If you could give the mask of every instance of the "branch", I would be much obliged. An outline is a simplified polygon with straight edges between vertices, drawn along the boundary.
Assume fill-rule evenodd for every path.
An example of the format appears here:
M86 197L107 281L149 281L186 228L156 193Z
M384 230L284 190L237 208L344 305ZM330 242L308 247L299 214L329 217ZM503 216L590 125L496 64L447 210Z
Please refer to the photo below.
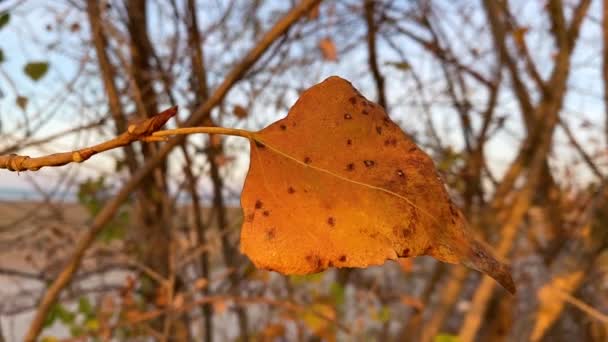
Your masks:
M115 197L106 204L95 218L88 231L78 243L70 261L50 286L44 296L27 333L25 341L34 342L41 332L45 318L61 292L69 283L77 270L86 251L95 240L96 236L112 218L120 206L135 189L144 177L154 170L156 166L162 162L171 151L185 140L185 136L180 136L169 141L156 155L151 158L132 176ZM194 126L200 123L211 110L221 102L235 83L241 79L250 68L262 55L278 37L282 36L292 25L311 10L316 5L322 0L303 0L274 25L262 38L244 58L241 63L237 64L228 74L212 95L186 122L185 126Z
M577 140L567 123L562 119L560 118L559 124L564 131L570 142L570 143L577 151L581 156L587 165L594 174L597 177L601 180L603 180L604 176L592 159Z
M559 288L555 287L551 287L550 289L552 293L556 294L559 297L571 304L575 306L582 311L586 313L591 317L604 324L608 324L608 315L605 314L594 308L582 301L574 297L567 292Z
M0 155L0 169L7 169L11 171L36 171L43 167L56 166L62 166L71 163L81 163L96 154L120 147L126 146L136 141L156 140L151 138L151 134L157 131L172 117L177 113L177 107L173 107L139 123L132 124L128 127L127 131L112 139L93 146L87 147L69 152L57 153L39 157L32 157L14 154L4 155Z
M113 119L116 133L124 132L127 128L127 121L120 103L120 93L115 82L116 74L115 68L111 62L107 52L108 41L103 29L99 2L94 0L87 0L86 7L87 15L91 28L91 37L97 56L99 70L103 83L103 85L107 98L109 109ZM130 171L133 172L137 169L138 163L135 156L135 152L131 146L126 146L125 151L126 162Z
M524 83L519 76L519 71L515 62L507 49L506 38L506 31L503 19L505 12L495 1L485 0L483 3L486 14L487 21L490 27L495 46L498 51L498 61L499 65L504 63L508 69L510 78L513 83L514 93L518 100L518 103L528 130L532 125L534 113L534 107L528 90Z
M365 0L365 18L367 26L367 40L368 60L370 68L371 69L378 93L378 99L379 105L383 107L388 113L385 91L385 82L384 78L380 72L377 59L377 52L376 35L377 27L374 21L374 8L375 0Z

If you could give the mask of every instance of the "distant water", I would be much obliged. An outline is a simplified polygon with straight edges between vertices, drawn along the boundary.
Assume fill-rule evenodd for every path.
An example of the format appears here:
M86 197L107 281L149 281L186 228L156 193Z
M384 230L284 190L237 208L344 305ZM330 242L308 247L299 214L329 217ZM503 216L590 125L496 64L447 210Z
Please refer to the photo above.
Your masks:
M0 187L0 201L34 201L43 200L44 198L43 194L31 189L24 188L10 187ZM76 200L76 197L74 193L68 193L62 192L58 194L48 194L54 200L58 200L72 202Z

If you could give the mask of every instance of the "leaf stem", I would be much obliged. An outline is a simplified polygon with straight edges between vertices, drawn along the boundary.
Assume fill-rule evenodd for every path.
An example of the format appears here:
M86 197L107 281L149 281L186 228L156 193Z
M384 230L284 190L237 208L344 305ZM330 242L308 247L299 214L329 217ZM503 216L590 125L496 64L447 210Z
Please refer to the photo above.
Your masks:
M151 136L156 137L161 137L175 135L183 135L200 133L211 134L218 134L225 135L238 136L243 137L252 141L254 133L250 131L241 129L230 128L220 127L183 127L185 128L180 128L163 130L154 132Z

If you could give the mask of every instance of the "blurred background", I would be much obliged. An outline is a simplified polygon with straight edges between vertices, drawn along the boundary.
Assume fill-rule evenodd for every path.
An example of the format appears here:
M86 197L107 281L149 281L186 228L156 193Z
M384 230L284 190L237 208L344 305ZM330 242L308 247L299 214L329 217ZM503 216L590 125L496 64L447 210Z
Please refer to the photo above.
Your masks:
M242 139L193 135L172 150L113 211L85 253L73 278L39 321L35 315L41 296L71 260L78 243L99 220L98 214L139 170L153 162L163 144L139 143L98 155L85 163L18 173L0 170L0 341L22 341L32 322L40 321L42 341L128 340L195 341L346 341L606 341L608 337L608 157L608 0L481 0L477 1L267 0L140 0L118 1L72 0L0 0L0 153L37 156L89 146L125 132L127 125L179 104L179 114L167 126L176 127L198 112L196 123L257 130L284 116L302 91L333 74L347 79L368 98L377 102L434 160L451 193L477 235L494 247L494 252L512 265L518 293L513 297L488 278L458 265L442 264L428 257L405 259L366 269L334 269L308 276L286 276L256 269L238 250L241 216L239 197L248 166L248 143ZM253 49L261 49L257 61L247 59ZM281 32L275 24L290 21Z

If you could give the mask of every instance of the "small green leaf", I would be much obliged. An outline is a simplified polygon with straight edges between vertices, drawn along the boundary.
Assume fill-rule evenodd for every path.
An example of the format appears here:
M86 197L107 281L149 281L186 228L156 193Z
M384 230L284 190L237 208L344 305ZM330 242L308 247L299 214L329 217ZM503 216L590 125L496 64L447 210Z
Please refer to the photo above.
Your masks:
M44 336L41 340L41 342L55 342L59 341L59 339L53 336Z
M436 336L435 337L433 341L436 342L460 342L460 341L459 337L455 335L445 334L440 334Z
M321 273L314 273L316 274L298 275L293 275L289 277L294 284L295 285L301 285L307 283L316 283L320 282L323 278L323 274Z
M0 14L0 29L1 29L6 25L7 25L10 20L10 14L7 12Z
M43 326L48 327L52 325L58 317L60 305L56 304L51 307L45 318Z
M92 316L94 314L92 305L91 304L87 297L80 297L78 304L78 311L88 317Z
M85 334L85 329L80 325L74 325L70 326L70 333L72 336L73 337L77 337L81 336Z
M46 62L32 62L28 64L24 67L24 71L26 75L30 77L32 80L37 81L43 77L47 73L49 66L50 65Z
M375 319L378 321L382 323L384 323L388 322L391 318L391 311L389 307L387 306L383 306L376 312Z
M76 314L68 310L64 307L60 305L57 308L57 318L64 324L68 325L74 322L75 318L76 318Z
M345 300L345 290L344 288L341 284L337 282L333 282L330 287L330 294L336 306L341 306L344 304Z
M386 65L392 66L399 70L404 71L408 71L411 69L411 65L407 62L403 61L404 62L386 62Z
M113 220L108 224L103 229L98 236L100 240L107 244L115 240L121 240L126 236L125 225L122 219L120 220Z
M90 319L85 322L85 325L88 331L95 331L99 330L99 321L96 319Z

